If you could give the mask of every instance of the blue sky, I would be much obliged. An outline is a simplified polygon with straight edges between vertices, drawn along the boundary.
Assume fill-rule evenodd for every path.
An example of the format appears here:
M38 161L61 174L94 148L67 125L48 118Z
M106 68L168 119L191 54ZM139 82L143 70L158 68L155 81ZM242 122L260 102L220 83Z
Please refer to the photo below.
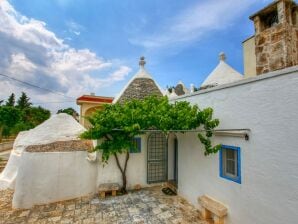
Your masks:
M181 80L188 86L192 83L198 86L214 68L218 62L218 54L222 51L226 53L228 63L242 74L243 71L242 41L253 34L253 24L247 17L272 2L269 0L196 0L155 0L145 1L127 0L123 1L115 0L53 0L49 1L33 0L22 1L18 0L2 0L0 4L0 72L22 80L61 92L67 96L75 98L84 93L94 92L98 95L115 96L138 69L138 60L141 55L145 55L147 63L146 67L160 86L164 88L168 85L174 85ZM29 89L23 86L1 78L0 83L1 92L0 99L4 98L12 92L26 91L35 103L54 102L50 104L41 104L53 110L74 105L73 103L53 103L73 99L37 90Z

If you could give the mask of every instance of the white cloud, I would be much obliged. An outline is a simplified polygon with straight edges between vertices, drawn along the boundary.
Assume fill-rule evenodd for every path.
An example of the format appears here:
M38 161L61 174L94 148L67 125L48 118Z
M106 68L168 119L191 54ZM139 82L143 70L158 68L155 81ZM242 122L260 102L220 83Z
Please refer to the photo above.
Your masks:
M200 38L205 34L211 31L223 29L232 24L239 18L248 7L257 2L257 0L245 0L241 1L237 0L226 0L222 1L213 0L200 1L184 9L172 18L167 18L165 21L161 21L162 26L157 26L157 30L152 34L130 39L130 43L142 46L148 49L174 46L180 43L187 43L198 40Z
M126 76L131 70L132 69L126 66L121 66L120 69L112 73L108 79L110 80L108 81L112 81L111 82L124 80Z
M28 18L16 11L8 1L2 0L0 3L0 72L18 79L39 85L39 86L61 92L70 97L75 98L84 93L95 92L103 87L108 87L119 81L124 80L126 76L131 70L130 68L121 64L118 59L107 60L97 55L88 49L76 49L66 44L63 39L57 37L55 33L47 29L46 24L42 21ZM68 98L43 91L39 91L31 88L26 88L16 82L10 82L0 77L0 89L5 91L0 91L0 99L6 98L12 91L18 95L21 91L26 91L31 98L33 102L70 100ZM74 29L83 29L77 24L73 22L69 24ZM55 104L50 107L54 108Z
M67 22L66 23L66 24L68 28L68 30L69 32L78 36L82 33L80 32L86 29L81 25L73 21L69 21Z
M13 74L19 74L20 76L20 78L25 79L32 78L34 72L37 67L37 66L32 63L23 53L17 53L11 55L11 62L7 68L8 71Z

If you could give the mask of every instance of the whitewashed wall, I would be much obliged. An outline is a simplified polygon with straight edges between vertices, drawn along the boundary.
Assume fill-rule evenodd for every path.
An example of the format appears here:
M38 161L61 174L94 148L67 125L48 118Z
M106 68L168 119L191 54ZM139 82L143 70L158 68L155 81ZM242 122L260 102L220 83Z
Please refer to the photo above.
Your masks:
M143 135L141 138L141 153L130 153L130 157L128 162L127 171L127 189L134 189L135 185L139 184L143 187L148 186L147 183L147 135ZM106 183L117 183L122 184L122 176L117 166L114 156L111 156L107 164L103 164L101 161L101 156L99 153L98 181L97 184ZM122 166L123 166L125 159L126 155L124 154L119 156Z
M57 201L65 200L87 195L95 192L96 188L97 169L97 165L93 164L86 160L87 155L87 151L77 151L73 152L45 152L41 153L23 152L21 156L20 164L18 169L13 200L12 204L14 208L29 208L37 204L44 204Z
M100 153L98 156L98 161L94 162L87 161L87 151L76 151L72 152L46 152L42 153L24 152L20 154L21 158L17 167L18 172L13 172L17 174L16 183L12 180L12 186L15 190L13 198L13 208L29 208L37 204L46 204L52 202L70 199L95 193L99 185L103 183L118 183L122 186L122 176L115 162L115 158L111 156L107 164L104 165L101 161ZM149 186L147 183L147 134L141 137L141 153L131 153L128 163L127 172L127 189L134 189L137 184L143 187ZM125 154L118 156L122 164L124 164Z
M219 154L204 157L201 144L194 133L178 134L179 154L179 185L179 193L195 205L198 205L197 200L198 196L206 194L222 202L228 206L228 212L227 223L234 224L264 224L297 223L298 217L298 125L298 66L264 75L258 77L200 92L188 97L182 97L178 100L186 100L194 104L198 104L201 108L210 107L214 108L215 117L220 119L220 128L251 128L250 141L239 138L229 137L215 137L214 142L241 147L241 165L242 185L219 177Z

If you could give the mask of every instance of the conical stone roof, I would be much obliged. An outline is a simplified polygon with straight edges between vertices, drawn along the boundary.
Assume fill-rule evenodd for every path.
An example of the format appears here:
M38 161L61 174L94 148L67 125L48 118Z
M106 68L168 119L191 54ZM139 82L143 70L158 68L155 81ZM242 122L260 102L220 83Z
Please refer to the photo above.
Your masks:
M213 87L216 86L225 84L230 83L241 80L243 79L243 75L242 75L225 62L225 60L226 58L224 53L220 53L219 58L220 56L220 61L218 65L217 66L204 81L201 86L201 88Z
M150 74L145 70L144 66L146 62L144 57L141 57L139 62L140 68L139 70L132 78L123 89L120 93L113 101L113 104L117 102L122 103L128 100L135 99L143 99L148 96L153 95L162 96L162 90L155 82Z

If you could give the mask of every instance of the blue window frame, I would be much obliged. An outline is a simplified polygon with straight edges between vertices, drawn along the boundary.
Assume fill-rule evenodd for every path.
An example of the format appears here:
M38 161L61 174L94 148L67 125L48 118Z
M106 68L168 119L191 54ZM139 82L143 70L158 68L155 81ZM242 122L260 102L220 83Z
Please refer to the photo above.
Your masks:
M222 145L220 152L219 159L220 165L219 163L220 169L220 177L233 181L237 183L241 184L241 152L240 147Z
M140 153L141 151L141 137L134 137L132 140L132 144L133 142L134 147L130 148L130 153Z

